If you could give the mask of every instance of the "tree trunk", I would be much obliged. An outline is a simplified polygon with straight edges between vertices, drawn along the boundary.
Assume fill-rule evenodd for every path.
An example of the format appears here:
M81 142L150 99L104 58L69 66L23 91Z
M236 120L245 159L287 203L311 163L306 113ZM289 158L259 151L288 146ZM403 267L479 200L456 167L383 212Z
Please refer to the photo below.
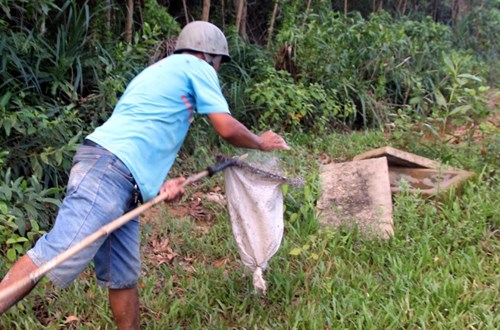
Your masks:
M404 0L403 3L402 9L401 12L401 16L404 16L406 13L407 6L408 0Z
M372 3L372 11L375 12L379 12L383 7L383 0L379 0L378 4L377 1L378 0L373 0Z
M107 7L106 14L106 21L105 25L108 32L111 31L112 13L111 0L106 0L106 9Z
M347 16L348 10L348 0L344 0L344 15Z
M200 18L204 21L209 21L210 7L210 0L203 0L203 5L202 18Z
M454 0L453 5L452 15L452 19L453 25L456 25L459 20L465 16L468 11L468 7L467 2L466 0Z
M127 0L127 5L126 9L127 13L126 19L125 36L125 41L130 44L132 43L133 25L133 20L134 4L134 0Z
M224 32L225 28L225 0L222 0L221 3L222 20L222 29Z
M138 25L140 28L141 30L144 26L144 18L143 14L144 2L143 0L136 0L136 4L135 9L138 13Z
M241 23L240 35L244 38L248 37L247 36L247 2L248 1L244 0L245 2L241 19Z
M433 5L433 9L432 16L434 21L437 21L438 17L439 9L439 0L433 0L432 7Z
M187 7L186 0L181 1L183 2L183 7L185 16L186 24L190 23L189 22L189 19Z
M240 36L245 37L246 37L246 4L247 6L246 0L235 0L236 12L237 12L236 21L236 29Z
M275 0L275 3L273 11L269 28L267 44L267 47L265 48L269 49L272 40L272 36L274 28L275 21L279 3L279 0Z

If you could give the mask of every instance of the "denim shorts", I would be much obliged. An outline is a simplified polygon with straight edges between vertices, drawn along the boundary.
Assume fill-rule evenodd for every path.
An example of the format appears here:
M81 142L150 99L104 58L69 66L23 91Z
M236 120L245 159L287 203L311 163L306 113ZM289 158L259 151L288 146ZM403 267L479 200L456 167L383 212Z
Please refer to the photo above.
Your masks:
M40 266L58 255L125 213L137 207L135 181L127 167L115 156L103 148L82 145L75 154L65 197L59 211L53 228L39 239L31 250L27 253L34 263ZM102 286L114 289L135 287L140 273L140 252L139 219L135 218L113 232L85 248L46 274L53 283L62 288L67 287L85 268L93 259L95 268L97 283Z

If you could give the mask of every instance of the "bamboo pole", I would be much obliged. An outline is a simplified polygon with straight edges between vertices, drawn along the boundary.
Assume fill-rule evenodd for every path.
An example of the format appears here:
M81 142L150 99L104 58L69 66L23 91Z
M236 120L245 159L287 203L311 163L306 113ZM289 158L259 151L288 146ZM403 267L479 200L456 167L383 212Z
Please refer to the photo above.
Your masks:
M85 238L81 241L42 265L34 271L14 283L10 286L0 291L0 301L6 299L19 290L28 286L34 286L47 273L85 248L99 239L108 235L129 221L133 219L152 207L167 199L169 195L168 190L153 199L130 211L102 227L97 231ZM236 160L230 160L223 164L218 165L216 171L205 170L189 177L181 186L184 187L205 177L221 170L229 166L236 164Z

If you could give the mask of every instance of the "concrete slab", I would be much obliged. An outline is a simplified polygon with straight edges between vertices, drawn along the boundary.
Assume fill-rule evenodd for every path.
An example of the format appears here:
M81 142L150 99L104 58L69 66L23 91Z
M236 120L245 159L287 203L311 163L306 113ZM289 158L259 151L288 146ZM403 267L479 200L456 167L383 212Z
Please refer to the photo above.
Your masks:
M431 160L430 159L407 152L388 146L380 148L371 150L358 155L353 158L353 160L360 160L373 158L386 157L388 162L389 166L407 167L414 168L425 168L447 170L457 170L453 168L444 165L439 162Z
M342 225L353 226L358 226L360 230L372 237L383 238L388 238L394 234L392 214L392 202L389 177L388 163L385 157L369 159L343 163L329 164L321 167L320 171L321 189L321 196L317 204L320 223L327 226L338 226Z
M363 160L381 157L386 157L388 163L391 191L393 193L397 193L403 190L403 186L407 186L404 189L411 192L418 192L425 196L429 196L438 194L452 187L459 187L461 183L474 176L474 173L454 168L429 159L424 157L387 146L380 148L371 150L354 157L353 160Z
M410 190L417 190L422 194L428 196L434 195L453 187L457 188L464 181L474 176L474 173L461 170L450 171L452 170L445 171L432 169L416 168L412 168L389 166L389 174L391 189L393 193L401 192L405 183L410 186Z

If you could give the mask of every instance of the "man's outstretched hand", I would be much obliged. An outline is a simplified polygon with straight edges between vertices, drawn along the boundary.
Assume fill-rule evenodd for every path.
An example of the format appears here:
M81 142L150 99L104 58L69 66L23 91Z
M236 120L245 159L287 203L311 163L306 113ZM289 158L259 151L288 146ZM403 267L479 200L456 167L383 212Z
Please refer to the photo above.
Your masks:
M279 135L270 130L263 133L259 136L260 138L260 144L261 150L265 151L269 151L277 149L284 150L289 150L291 149L287 144L285 140Z
M182 185L183 182L187 180L183 176L178 178L166 180L160 189L160 194L163 194L164 192L168 192L167 198L163 201L168 202L175 202L180 200L184 193L184 188Z

